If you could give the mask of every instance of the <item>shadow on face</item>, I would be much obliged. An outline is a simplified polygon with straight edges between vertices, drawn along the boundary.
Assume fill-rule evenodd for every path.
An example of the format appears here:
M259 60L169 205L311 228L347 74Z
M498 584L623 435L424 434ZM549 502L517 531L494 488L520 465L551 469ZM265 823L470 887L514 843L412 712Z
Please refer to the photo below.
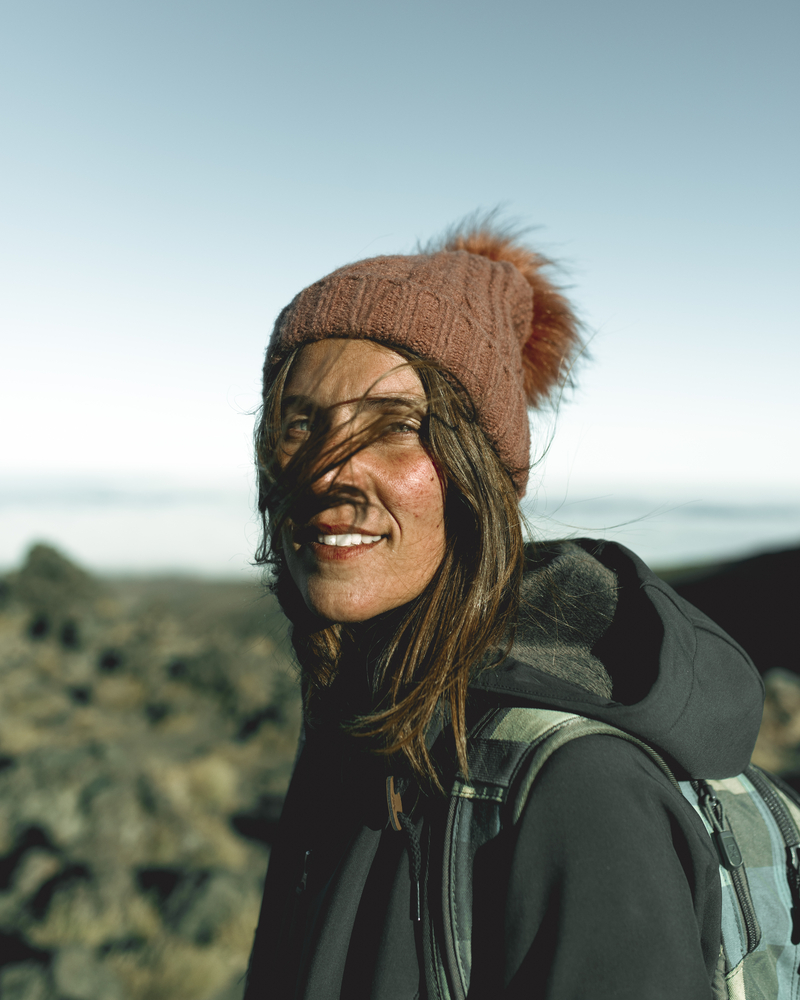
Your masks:
M424 590L442 561L445 546L443 482L421 438L428 403L419 376L401 355L371 341L331 338L306 345L295 359L283 393L284 435L280 445L280 464L285 467L313 431L313 421L326 414L325 455L338 448L348 457L341 463L325 461L313 483L314 513L300 523L288 522L281 537L289 572L311 611L328 622L360 622L408 603ZM379 418L381 434L368 436L366 446L351 447Z

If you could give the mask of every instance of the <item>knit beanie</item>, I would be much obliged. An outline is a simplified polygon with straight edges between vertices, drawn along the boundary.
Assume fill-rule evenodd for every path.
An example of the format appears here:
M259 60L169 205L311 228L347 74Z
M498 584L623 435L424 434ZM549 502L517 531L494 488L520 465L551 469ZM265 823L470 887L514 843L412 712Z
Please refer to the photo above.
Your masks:
M388 346L405 348L438 365L469 394L478 422L511 477L519 497L523 497L528 479L530 442L527 407L541 407L568 376L571 359L580 347L578 323L566 299L543 273L551 262L519 241L517 236L487 220L449 231L442 240L413 255L379 256L343 266L300 292L278 316L267 351L264 369L264 390L268 390L282 360L297 346L330 337L366 339Z

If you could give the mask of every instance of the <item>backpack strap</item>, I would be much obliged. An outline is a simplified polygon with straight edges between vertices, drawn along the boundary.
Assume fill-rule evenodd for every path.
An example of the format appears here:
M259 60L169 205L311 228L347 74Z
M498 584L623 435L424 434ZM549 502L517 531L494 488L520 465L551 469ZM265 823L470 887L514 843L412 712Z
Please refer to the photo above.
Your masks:
M557 749L576 738L589 735L609 735L631 742L649 755L680 793L680 787L662 757L645 743L616 727L571 713L528 707L494 709L477 724L468 741L468 777L458 773L452 787L443 837L430 832L422 922L426 986L429 1000L466 1000L471 976L472 898L472 872L477 849L498 835L505 821L519 822L533 783L547 760Z
M482 722L480 729L470 741L468 757L469 782L458 774L450 795L466 798L490 798L503 802L507 800L510 786L515 784L524 769L524 776L513 796L512 824L519 820L534 781L551 754L568 742L585 735L611 735L633 743L650 756L679 792L680 786L666 762L652 747L628 733L613 726L572 713L544 709L518 707L497 710Z
M628 733L608 724L574 714L553 712L549 714L562 716L561 720L549 727L546 733L532 739L533 752L524 765L524 776L518 786L512 801L511 821L515 825L520 819L532 786L542 768L552 754L563 745L577 738L592 735L610 735L624 740L637 746L647 754L667 777L676 789L680 792L680 785L664 760L652 747ZM526 713L525 718L515 719L511 724L538 731L539 725L527 713L537 712L536 709L510 709L509 713Z

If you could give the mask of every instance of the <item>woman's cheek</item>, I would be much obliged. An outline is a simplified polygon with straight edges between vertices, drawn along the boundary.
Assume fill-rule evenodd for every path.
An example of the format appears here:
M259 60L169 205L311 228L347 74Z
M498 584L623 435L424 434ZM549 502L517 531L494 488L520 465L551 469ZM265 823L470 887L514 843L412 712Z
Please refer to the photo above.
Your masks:
M415 513L417 517L434 515L443 513L444 497L443 485L436 468L426 452L408 457L403 461L394 463L385 481L398 502L402 503L403 508Z
M403 545L401 550L409 557L420 562L420 569L432 570L441 560L445 547L444 528L444 493L442 483L435 467L428 456L425 454L403 464L402 473L394 478L391 496L386 498L386 504L393 518L399 526ZM395 471L401 473L400 469L395 466Z

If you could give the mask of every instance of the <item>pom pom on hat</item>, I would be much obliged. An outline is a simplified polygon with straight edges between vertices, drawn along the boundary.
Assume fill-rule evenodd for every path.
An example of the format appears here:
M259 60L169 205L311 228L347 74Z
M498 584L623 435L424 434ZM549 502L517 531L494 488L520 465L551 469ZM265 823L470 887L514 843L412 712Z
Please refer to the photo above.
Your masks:
M441 251L463 251L484 257L492 261L510 263L521 273L533 291L533 317L525 339L520 343L523 369L523 386L527 404L535 409L543 406L553 391L569 381L570 371L575 358L583 348L579 322L567 299L544 272L554 266L553 261L521 242L524 230L495 222L497 211L483 215L473 215L451 228L439 239L426 244L421 250L426 253Z

